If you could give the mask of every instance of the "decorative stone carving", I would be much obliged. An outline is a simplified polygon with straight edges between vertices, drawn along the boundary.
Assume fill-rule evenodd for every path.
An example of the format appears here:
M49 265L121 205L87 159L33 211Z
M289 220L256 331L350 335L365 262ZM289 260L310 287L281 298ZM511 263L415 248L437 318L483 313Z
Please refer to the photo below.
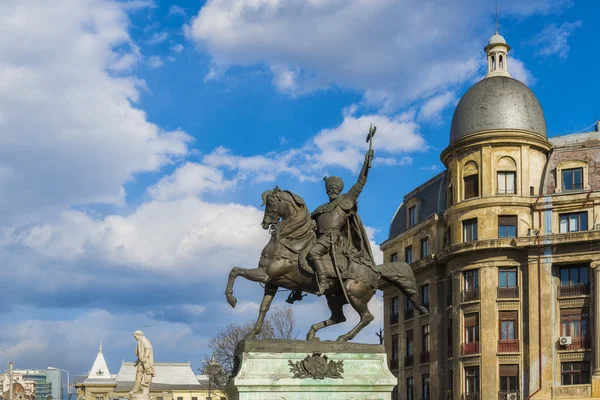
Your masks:
M513 302L499 301L498 303L498 307L499 309L503 309L518 310L519 308L519 303L517 302Z
M478 357L463 358L463 365L466 366L476 366L480 365L481 361L481 357L480 356L476 356Z
M565 361L574 362L579 361L583 361L589 359L589 355L587 358L586 355L587 352L582 351L579 351L575 352L559 352L559 358L561 362Z
M567 386L553 386L552 391L552 398L570 398L574 396L583 397L591 397L591 385L571 385Z
M463 311L479 311L480 309L480 303L478 302L476 303L471 303L463 304L462 307Z
M520 356L516 355L513 355L509 356L499 356L499 363L502 364L516 364L520 363Z
M312 355L307 355L304 359L295 363L288 359L288 363L290 367L290 372L293 373L293 378L304 379L308 378L317 379L323 379L327 378L334 379L339 379L343 378L342 374L344 371L343 364L343 360L337 361L330 360L327 356L315 351Z
M590 303L590 301L589 297L584 297L586 298L580 297L582 298L563 299L559 299L559 307L562 308L576 308L589 307Z

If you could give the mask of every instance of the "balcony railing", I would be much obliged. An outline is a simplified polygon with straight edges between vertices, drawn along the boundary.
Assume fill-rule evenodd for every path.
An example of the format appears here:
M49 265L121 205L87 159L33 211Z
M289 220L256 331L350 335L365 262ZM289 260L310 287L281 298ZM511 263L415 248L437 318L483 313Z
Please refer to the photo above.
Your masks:
M480 400L481 398L480 393L472 393L470 394L463 394L462 396L462 400Z
M412 308L410 309L405 309L404 312L404 319L405 321L410 319L414 318L414 309Z
M467 355L476 354L480 353L480 346L479 342L471 342L469 343L463 343L462 346L462 355Z
M589 284L576 284L572 285L559 285L559 296L562 297L576 296L585 295L589 295Z
M466 302L479 300L479 288L475 288L473 289L468 289L464 290L461 292L462 296L462 302Z
M422 364L429 363L430 361L430 352L428 351L426 352L421 352L420 355L420 363Z
M390 369L393 370L397 370L398 368L398 359L391 359L390 362Z
M520 391L516 390L514 391L499 391L498 394L498 400L521 400L521 395Z
M497 297L501 299L514 299L519 298L519 288L520 287L517 286L513 287L498 287L497 290Z
M408 355L406 356L405 357L405 365L406 367L413 366L414 364L414 355Z
M591 342L589 337L573 337L570 345L565 346L561 347L566 350L580 350L587 349L591 348Z
M394 325L398 323L399 318L399 314L397 313L394 313L390 314L390 325Z
M520 344L519 339L502 339L498 341L498 352L501 353L519 352L520 350Z

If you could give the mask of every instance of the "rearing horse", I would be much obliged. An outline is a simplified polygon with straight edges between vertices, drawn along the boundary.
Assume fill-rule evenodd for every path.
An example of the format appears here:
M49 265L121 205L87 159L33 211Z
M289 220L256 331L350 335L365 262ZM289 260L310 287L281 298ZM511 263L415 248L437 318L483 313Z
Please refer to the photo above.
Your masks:
M236 277L241 276L252 281L265 284L264 296L260 306L258 319L246 338L253 339L260 333L266 316L278 288L283 288L315 294L318 288L315 275L308 272L300 266L299 259L316 240L315 225L303 199L290 191L281 190L277 187L263 193L263 205L266 205L262 225L263 229L268 229L272 236L262 252L256 269L234 268L230 272L225 294L230 305L234 308L238 300L233 295L233 287ZM349 332L338 337L338 341L352 340L358 333L374 319L368 308L367 304L378 289L360 280L349 278L345 278L328 289L324 294L331 313L330 319L312 325L306 336L306 340L318 340L315 333L322 328L346 321L343 311L343 305L347 303L341 285L343 284L348 300L360 317L358 324ZM411 266L404 262L392 262L379 265L373 270L367 267L366 275L370 273L400 289L421 312L428 312L422 305Z

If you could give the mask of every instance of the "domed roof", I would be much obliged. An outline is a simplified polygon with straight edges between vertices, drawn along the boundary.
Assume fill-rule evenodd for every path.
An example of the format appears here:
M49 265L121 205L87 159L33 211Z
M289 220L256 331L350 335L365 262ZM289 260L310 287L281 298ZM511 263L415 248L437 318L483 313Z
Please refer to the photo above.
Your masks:
M515 79L505 76L494 76L485 78L470 88L461 99L455 110L452 121L450 135L450 143L470 134L483 131L504 129L529 131L546 138L546 127L544 115L538 99L526 85Z
M505 41L504 37L497 33L495 33L490 39L488 43L488 45L503 44L507 44L506 39Z

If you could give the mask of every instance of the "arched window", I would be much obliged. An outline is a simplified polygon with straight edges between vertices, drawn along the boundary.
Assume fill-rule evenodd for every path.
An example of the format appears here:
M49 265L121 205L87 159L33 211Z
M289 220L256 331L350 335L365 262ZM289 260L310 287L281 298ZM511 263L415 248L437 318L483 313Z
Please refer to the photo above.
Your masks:
M468 161L463 168L464 196L464 200L480 196L479 195L479 181L478 166L476 162L472 161Z
M516 187L516 173L517 169L516 166L516 162L510 157L503 157L498 160L497 169L497 194L517 194Z
M503 66L503 55L500 54L499 57L499 68L501 69L505 68Z
M491 67L492 71L496 69L496 55L495 53L491 53L490 55L491 59Z

